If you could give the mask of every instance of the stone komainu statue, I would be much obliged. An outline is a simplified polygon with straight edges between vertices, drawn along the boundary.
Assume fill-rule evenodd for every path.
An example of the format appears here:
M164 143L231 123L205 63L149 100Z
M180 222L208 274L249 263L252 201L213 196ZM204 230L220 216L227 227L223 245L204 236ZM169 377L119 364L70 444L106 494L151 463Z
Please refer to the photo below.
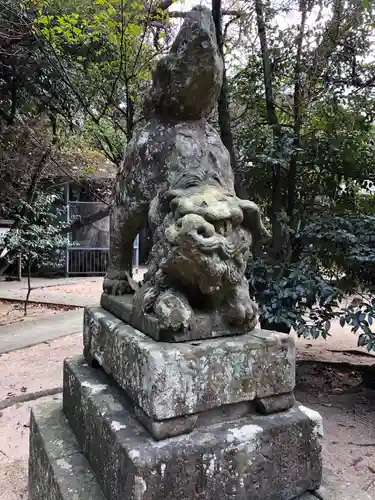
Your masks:
M104 282L104 294L122 295L130 292L128 278L132 264L132 244L137 234L148 222L153 233L154 243L145 280L133 298L133 317L149 315L157 318L161 329L183 332L199 328L203 318L209 324L207 336L211 336L248 331L254 328L257 320L255 306L250 299L247 282L244 275L247 261L252 247L262 245L268 234L262 223L258 207L253 203L236 197L229 154L218 134L206 120L214 108L222 85L223 63L218 49L213 21L209 9L196 6L187 16L169 54L159 61L154 72L152 90L145 102L146 123L134 130L134 135L127 147L116 182L111 227L110 267Z

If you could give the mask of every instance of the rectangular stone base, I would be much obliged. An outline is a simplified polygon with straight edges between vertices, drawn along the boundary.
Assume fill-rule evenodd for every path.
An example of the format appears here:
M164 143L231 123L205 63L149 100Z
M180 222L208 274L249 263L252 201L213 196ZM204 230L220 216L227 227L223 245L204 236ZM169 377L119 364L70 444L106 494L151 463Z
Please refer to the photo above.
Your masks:
M104 495L111 500L246 500L290 500L307 490L319 487L321 479L321 419L319 414L297 404L293 409L270 416L252 415L235 420L202 427L189 434L156 442L134 417L132 409L119 390L112 386L110 380L101 370L92 368L81 358L65 363L63 408L70 424L92 468Z
M158 342L180 342L212 338L232 336L243 334L243 329L230 328L224 324L219 314L215 314L195 311L195 322L187 332L177 332L170 329L162 329L156 316L150 315L139 315L133 314L133 299L134 295L126 295L120 296L110 295L103 293L101 297L101 306L112 314L126 323L141 331Z
M198 414L226 406L238 416L239 407L254 402L261 413L270 413L290 408L294 403L293 393L295 382L295 345L292 337L282 333L258 330L242 336L181 343L159 343L124 322L102 308L85 308L84 335L85 356L91 363L94 359L132 399L140 411L140 417L157 438L157 433L154 429L161 426L160 422L177 418L176 425L182 432L193 430ZM161 437L167 435L164 428Z
M104 497L66 419L61 410L61 404L57 402L51 402L40 406L32 412L30 433L29 500L112 500L116 497ZM329 474L324 478L322 486L318 491L304 493L295 500L372 500L371 496L367 493L354 488L350 485L336 482ZM122 498L122 500L143 500L142 492L147 493L139 480L132 496ZM181 491L180 496L176 496L175 500L191 500L199 498L205 499L205 496L183 496L185 492ZM246 494L242 497L228 496L228 498L241 498L241 500L253 500L254 497ZM159 500L161 497L155 496L153 500ZM130 475L134 471L129 470Z
M31 412L30 439L29 474L29 500L105 500L88 463L80 448L71 428L62 412L61 403L56 401L42 405Z

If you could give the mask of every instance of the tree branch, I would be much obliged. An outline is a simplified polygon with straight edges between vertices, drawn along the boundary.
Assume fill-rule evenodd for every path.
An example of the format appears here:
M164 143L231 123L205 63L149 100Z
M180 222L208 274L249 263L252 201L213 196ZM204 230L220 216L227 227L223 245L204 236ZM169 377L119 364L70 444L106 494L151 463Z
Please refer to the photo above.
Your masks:
M61 234L67 234L74 231L96 222L110 215L111 206L107 206L107 207L94 213L88 216L76 220L68 227L64 228Z

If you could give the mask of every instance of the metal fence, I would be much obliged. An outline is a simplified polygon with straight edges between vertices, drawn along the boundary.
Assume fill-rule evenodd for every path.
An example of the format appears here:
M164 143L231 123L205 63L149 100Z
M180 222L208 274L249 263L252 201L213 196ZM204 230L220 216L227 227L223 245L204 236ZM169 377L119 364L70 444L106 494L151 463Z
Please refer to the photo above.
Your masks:
M99 221L93 223L74 231L69 235L70 243L66 250L65 265L65 272L66 276L79 275L104 275L108 266L109 258L109 233L110 221L109 216ZM73 222L77 217L83 218L95 213L101 209L106 208L104 204L96 202L68 202L67 209L67 215L69 223ZM139 236L137 236L133 246L133 266L139 266Z
M68 249L67 260L67 275L104 275L108 266L109 256L109 249L103 248L85 248L71 247Z

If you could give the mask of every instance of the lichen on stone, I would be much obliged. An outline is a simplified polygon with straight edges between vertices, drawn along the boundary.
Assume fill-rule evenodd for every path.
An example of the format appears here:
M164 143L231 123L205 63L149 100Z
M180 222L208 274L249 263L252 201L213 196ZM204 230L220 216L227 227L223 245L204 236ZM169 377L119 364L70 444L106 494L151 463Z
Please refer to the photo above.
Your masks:
M303 405L299 405L298 407L300 411L306 415L309 418L313 425L313 435L317 438L322 438L324 435L323 425L323 421L322 417L317 411L307 407Z

